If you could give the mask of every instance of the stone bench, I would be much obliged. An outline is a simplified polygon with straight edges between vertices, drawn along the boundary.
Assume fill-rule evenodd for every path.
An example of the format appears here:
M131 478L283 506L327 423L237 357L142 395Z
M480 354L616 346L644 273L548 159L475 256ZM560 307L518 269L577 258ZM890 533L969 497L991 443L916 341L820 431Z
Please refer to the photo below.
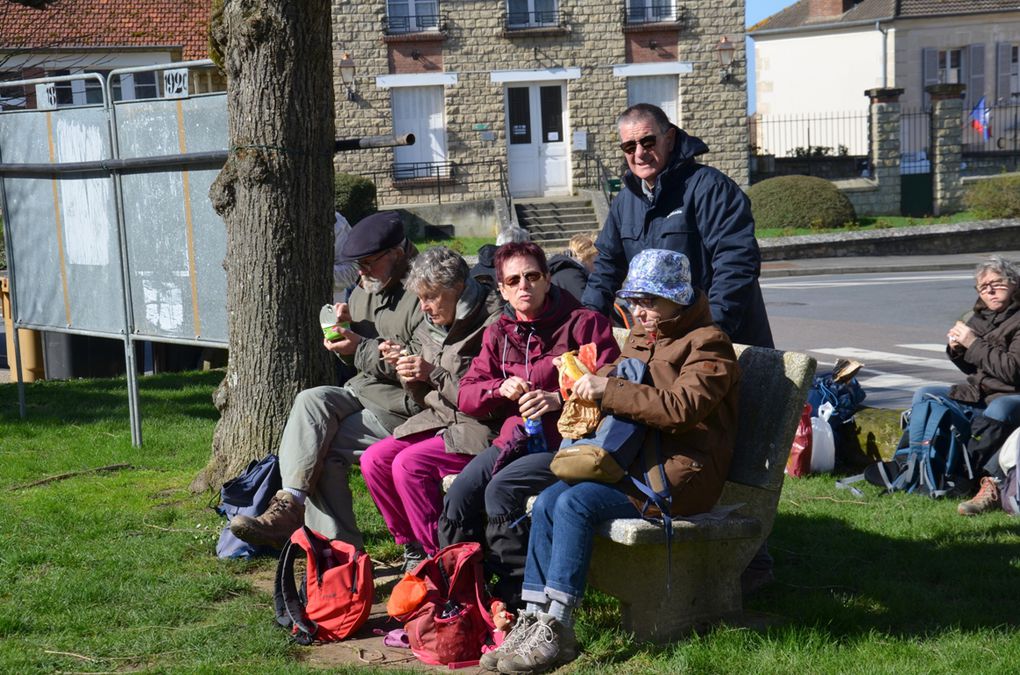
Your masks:
M771 531L783 483L785 465L817 363L805 354L736 345L742 375L739 408L739 428L730 471L717 509L740 505L721 517L674 518L669 590L666 583L667 553L663 528L639 518L607 520L597 531L588 583L621 601L622 626L640 640L663 642L677 639L696 627L738 615L742 611L741 574ZM628 332L614 328L614 335L622 344ZM444 488L448 488L455 476L444 478Z
M717 519L697 518L674 518L669 591L666 582L667 553L663 528L639 518L606 521L598 528L588 580L590 585L620 600L623 626L640 640L664 642L678 638L699 626L737 615L742 611L741 574L772 529L783 483L785 464L815 370L815 360L803 354L736 345L742 372L738 433L730 472L717 508L740 504L739 508Z

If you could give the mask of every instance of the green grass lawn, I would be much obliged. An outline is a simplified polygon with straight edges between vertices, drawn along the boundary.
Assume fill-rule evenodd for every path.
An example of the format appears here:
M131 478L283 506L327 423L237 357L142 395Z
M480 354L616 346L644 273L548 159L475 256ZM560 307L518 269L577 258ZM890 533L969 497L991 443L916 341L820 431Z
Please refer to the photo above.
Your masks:
M0 672L307 672L302 653L272 621L271 597L252 582L274 568L272 560L245 562L216 560L213 549L222 523L210 507L210 494L191 495L186 486L207 459L216 414L209 397L221 373L143 377L141 391L145 447L131 448L124 380L44 382L27 386L28 421L18 419L16 386L0 385L0 637ZM571 672L662 673L907 673L1016 672L1020 657L1020 522L999 513L969 520L955 514L955 504L906 495L881 496L868 485L862 498L837 489L831 476L787 480L771 544L778 580L749 603L751 622L724 626L663 648L637 644L620 631L616 602L592 591L587 597L577 624L584 652ZM358 477L354 478L359 517L373 558L391 559L398 555ZM892 412L859 415L864 430L877 430L882 448L896 435Z

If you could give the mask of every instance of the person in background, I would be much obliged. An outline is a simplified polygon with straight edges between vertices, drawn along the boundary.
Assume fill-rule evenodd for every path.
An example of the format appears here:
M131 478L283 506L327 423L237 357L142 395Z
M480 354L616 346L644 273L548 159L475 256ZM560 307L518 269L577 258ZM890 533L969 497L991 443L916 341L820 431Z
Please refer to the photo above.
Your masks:
M558 481L541 493L534 504L522 598L528 605L500 648L482 657L481 665L505 673L538 673L573 660L578 653L572 614L584 595L595 530L601 522L616 518L654 517L661 514L633 484L649 475L662 476L670 497L661 504L674 517L709 512L720 496L730 467L736 436L740 371L730 338L713 323L705 293L692 287L688 259L681 253L650 248L634 257L619 296L630 301L636 322L617 361L583 377L574 384L574 395L600 404L603 413L639 423L644 445L622 479L612 484L586 480L572 484ZM661 452L663 474L645 463L645 456L659 457Z
M584 233L575 235L570 239L566 250L550 257L548 261L551 279L553 284L568 292L580 301L582 296L597 253L592 235Z
M1015 264L996 255L977 265L974 276L978 296L971 316L966 322L958 321L947 332L947 356L967 377L966 383L950 386L930 385L919 388L912 399L916 405L927 393L950 398L984 419L986 426L981 438L968 443L967 450L973 468L980 477L980 489L973 498L958 505L960 515L975 515L999 508L1001 504L1000 487L1005 479L998 461L998 446L1020 423L1020 296L1017 291L1020 286L1020 272ZM988 443L994 437L998 442Z
M356 263L361 279L347 302L336 305L337 322L349 322L349 327L337 326L341 339L323 341L326 349L354 365L358 373L342 386L319 386L298 393L284 428L279 449L282 490L278 491L263 514L257 517L237 516L229 523L234 535L250 544L280 547L303 524L331 539L341 539L361 549L364 542L354 516L352 495L348 482L348 470L369 445L390 435L394 428L422 410L411 394L401 384L395 366L381 358L381 349L395 342L413 350L412 337L423 318L416 295L405 291L402 282L417 250L405 236L404 227L397 212L385 211L364 218L352 230L342 249L343 259Z
M611 362L620 353L607 317L582 308L576 299L551 284L544 251L532 242L503 244L496 252L494 264L500 293L507 303L497 321L485 330L480 354L473 360L461 382L457 400L458 410L479 419L501 420L501 430L491 446L469 462L447 492L439 522L439 546L473 540L485 545L487 574L498 577L493 593L514 610L518 605L528 538L527 500L556 480L548 467L553 453L562 439L556 427L562 404L554 358L588 343L596 344L598 365ZM541 433L529 440L522 430L525 417L540 421Z
M414 341L418 346L417 354L406 354L395 344L383 357L395 366L399 378L424 410L394 429L393 435L371 445L359 460L367 488L396 542L404 546L404 571L408 572L438 550L437 523L442 504L441 478L460 472L471 459L491 444L496 430L456 409L459 381L480 349L484 328L497 319L503 303L497 292L486 288L470 277L465 259L451 249L440 246L425 250L413 260L403 287L417 295L425 320L418 326Z
M493 260L496 250L505 243L530 241L530 235L527 230L516 226L511 226L500 231L497 235L495 244L487 244L480 247L478 251L478 261L471 269L471 275L475 280L492 289L496 289L495 273Z
M350 292L359 279L358 268L355 262L345 259L342 250L351 230L351 226L345 217L338 211L335 212L334 235L333 298L334 304L346 301Z

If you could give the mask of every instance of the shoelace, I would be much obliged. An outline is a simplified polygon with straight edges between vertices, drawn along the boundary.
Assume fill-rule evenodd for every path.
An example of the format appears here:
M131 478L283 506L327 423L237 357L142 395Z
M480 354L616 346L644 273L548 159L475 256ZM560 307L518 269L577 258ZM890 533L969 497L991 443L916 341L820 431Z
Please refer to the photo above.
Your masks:
M549 625L537 619L535 624L529 632L523 643L515 650L515 654L528 657L530 652L543 642L551 643L555 638L555 633Z
M499 648L500 653L511 654L515 653L519 646L526 641L537 619L522 614L520 618L521 624L513 629Z

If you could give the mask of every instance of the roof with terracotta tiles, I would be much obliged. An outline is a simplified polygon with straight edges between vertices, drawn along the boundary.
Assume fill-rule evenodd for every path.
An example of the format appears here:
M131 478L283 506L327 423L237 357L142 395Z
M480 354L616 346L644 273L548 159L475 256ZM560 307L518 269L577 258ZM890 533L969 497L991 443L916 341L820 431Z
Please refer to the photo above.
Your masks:
M0 0L0 50L100 48L134 47L179 49L182 60L206 58L210 0L57 0L39 9Z
M778 30L817 26L834 26L861 21L871 21L890 18L918 18L940 16L949 16L1004 11L1020 11L1020 0L864 0L841 15L811 18L809 10L810 0L800 0L790 6L752 26L747 32L752 33L761 30Z

